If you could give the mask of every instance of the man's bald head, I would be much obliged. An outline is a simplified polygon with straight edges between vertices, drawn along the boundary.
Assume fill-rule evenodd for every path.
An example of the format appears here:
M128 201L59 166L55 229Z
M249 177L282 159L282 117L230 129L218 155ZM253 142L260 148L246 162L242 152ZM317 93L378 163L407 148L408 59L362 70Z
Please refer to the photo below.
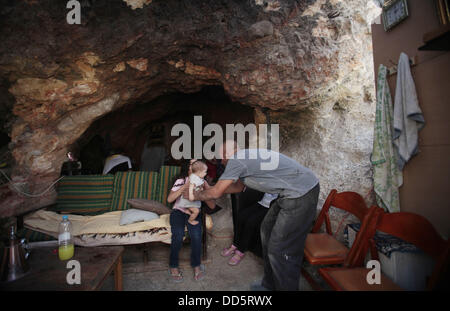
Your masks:
M219 154L221 154L223 158L222 161L225 165L227 163L228 159L232 158L233 156L239 149L237 142L233 140L226 140L219 149Z

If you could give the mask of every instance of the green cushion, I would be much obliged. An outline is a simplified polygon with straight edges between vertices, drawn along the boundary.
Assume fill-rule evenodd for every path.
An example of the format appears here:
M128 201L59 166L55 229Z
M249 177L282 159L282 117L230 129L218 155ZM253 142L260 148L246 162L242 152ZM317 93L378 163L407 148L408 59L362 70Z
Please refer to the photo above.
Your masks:
M58 184L57 190L58 194L57 201L57 206L51 210L58 212L85 215L97 215L109 211L111 204L113 189L114 175L79 175L75 176L65 176Z
M158 194L158 178L159 174L157 172L139 171L128 171L124 172L117 172L114 176L113 194L110 211L125 210L131 208L127 201L129 199L140 199L157 200Z
M174 178L178 175L179 175L181 167L177 166L163 166L160 168L159 175L159 190L157 200L158 201L167 206L168 206L167 201L168 194L170 193L170 190L173 186Z

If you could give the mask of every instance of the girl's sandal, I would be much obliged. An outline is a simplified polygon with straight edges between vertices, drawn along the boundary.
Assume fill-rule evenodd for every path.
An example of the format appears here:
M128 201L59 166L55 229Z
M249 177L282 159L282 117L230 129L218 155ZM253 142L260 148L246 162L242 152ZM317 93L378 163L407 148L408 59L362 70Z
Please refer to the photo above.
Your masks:
M202 263L200 266L200 271L198 272L194 272L194 279L195 281L199 281L204 278L205 274L205 267Z
M182 282L183 280L183 276L180 270L179 270L178 274L173 274L169 268L168 271L169 276L173 282L178 283Z
M232 245L228 248L224 248L222 252L221 251L221 255L224 257L227 257L231 255L233 255L237 248L236 246Z
M238 265L244 257L246 255L238 250L236 250L234 254L230 259L228 262L229 265L234 266Z

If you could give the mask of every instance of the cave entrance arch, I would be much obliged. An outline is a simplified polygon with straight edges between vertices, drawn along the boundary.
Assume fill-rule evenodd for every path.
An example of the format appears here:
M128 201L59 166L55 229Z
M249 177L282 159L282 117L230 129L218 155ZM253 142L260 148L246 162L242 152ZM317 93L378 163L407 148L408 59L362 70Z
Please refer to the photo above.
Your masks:
M128 104L94 121L91 125L73 145L71 149L81 161L83 169L82 174L101 174L105 157L113 150L121 150L131 159L133 170L150 170L149 165L146 161L145 150L153 146L162 145L166 151L165 165L180 165L180 160L173 159L170 153L172 143L179 137L171 136L171 129L175 124L182 123L189 125L193 136L194 130L194 116L202 116L202 122L203 126L209 123L217 123L225 129L225 124L235 124L239 123L246 125L255 122L253 108L231 100L226 93L222 86L205 86L198 92L188 94L179 92L160 96L149 102L137 102Z

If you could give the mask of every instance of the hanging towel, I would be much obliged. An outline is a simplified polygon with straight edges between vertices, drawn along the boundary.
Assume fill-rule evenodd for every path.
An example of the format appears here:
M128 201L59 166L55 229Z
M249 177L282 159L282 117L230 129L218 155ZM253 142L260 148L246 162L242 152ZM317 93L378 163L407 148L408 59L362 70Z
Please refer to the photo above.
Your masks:
M371 162L373 167L374 190L376 195L376 199L379 206L390 212L400 212L399 192L398 189L403 183L402 173L398 168L398 156L395 150L392 139L393 135L393 113L392 100L387 81L387 68L381 64L378 71L377 89L376 113L373 144L373 148L371 156Z
M400 170L403 170L404 165L416 154L418 153L418 131L423 128L425 121L418 102L415 86L410 70L409 57L405 53L401 53L398 63L396 89L394 107L394 144L399 155L399 163L398 163Z

